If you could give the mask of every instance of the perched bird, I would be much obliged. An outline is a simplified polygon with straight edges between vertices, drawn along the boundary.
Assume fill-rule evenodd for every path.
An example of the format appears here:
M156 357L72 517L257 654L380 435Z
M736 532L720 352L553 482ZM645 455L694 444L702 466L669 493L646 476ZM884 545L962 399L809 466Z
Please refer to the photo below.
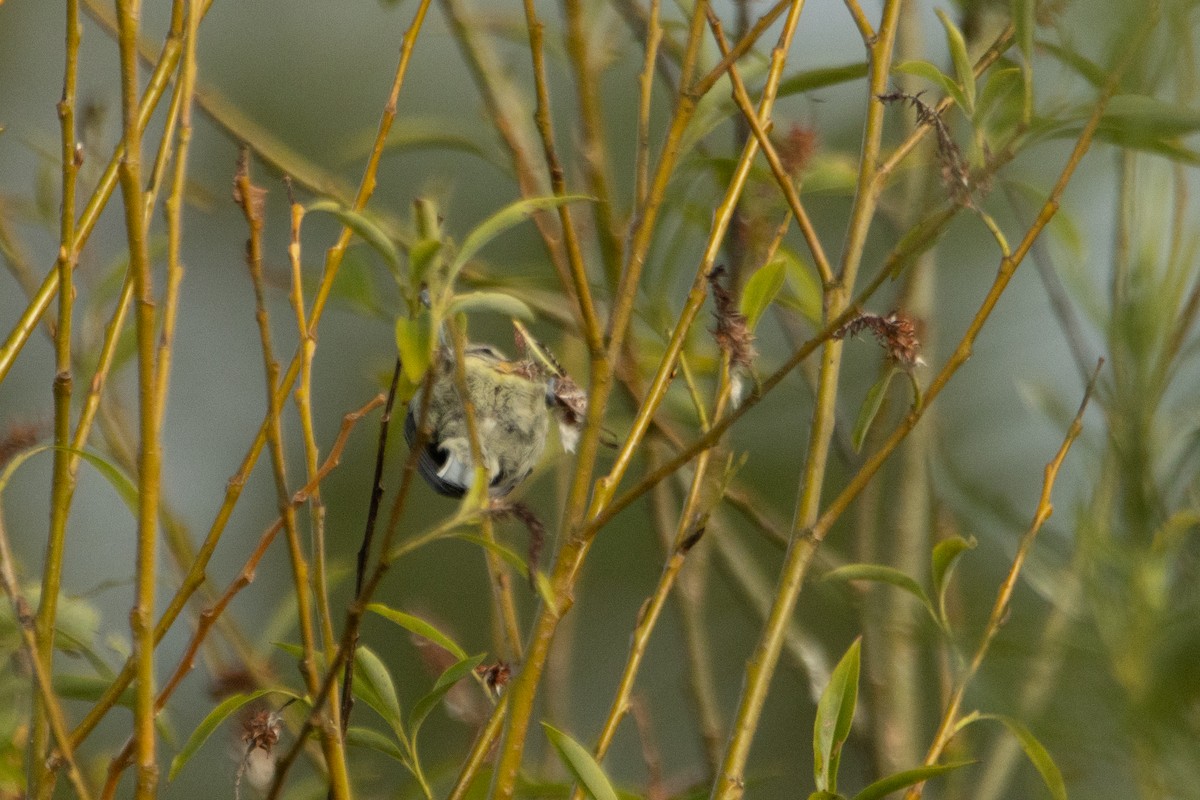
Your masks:
M489 479L489 493L494 499L508 495L533 471L544 449L552 411L558 420L565 449L573 450L586 408L586 397L541 344L531 337L521 324L514 322L518 347L526 357L520 360L509 360L497 349L487 344L469 344L464 348L463 363L467 392L476 420L480 450ZM474 477L472 453L465 410L456 384L453 349L443 342L435 356L425 425L429 434L417 460L418 471L437 493L460 498L470 487ZM405 436L411 447L417 439L421 398L419 392L409 404L405 422Z

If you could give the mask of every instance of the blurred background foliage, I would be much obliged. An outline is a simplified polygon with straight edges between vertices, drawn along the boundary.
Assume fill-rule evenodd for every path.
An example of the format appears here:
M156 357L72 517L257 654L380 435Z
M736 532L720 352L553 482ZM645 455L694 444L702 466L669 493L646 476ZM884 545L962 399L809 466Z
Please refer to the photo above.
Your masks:
M1048 750L1075 798L1200 798L1200 489L1198 190L1197 3L1164 1L1057 213L1000 301L965 367L830 535L801 599L750 760L749 797L805 797L812 788L809 738L819 694L851 640L863 635L860 708L842 759L842 786L856 787L922 761L960 663L974 647L1038 500L1043 468L1060 444L1098 356L1107 359L1080 436L1055 484L1054 511L1023 569L1006 622L967 694L966 707L1019 718ZM188 173L180 312L164 434L163 525L176 541L162 555L161 596L170 596L264 414L262 360L244 254L246 222L228 196L241 139L252 147L256 181L266 189L264 248L273 328L283 355L297 344L288 299L288 203L278 164L294 176L301 201L348 198L362 171L415 2L277 3L215 2L200 27L198 113ZM737 466L648 648L633 706L604 767L616 784L643 797L678 797L707 781L728 729L706 739L690 685L709 684L719 724L727 726L778 574L807 443L815 369L804 364L734 427L719 451ZM1030 62L1015 43L980 81L975 116L947 112L948 131L973 175L1011 148L971 199L1015 245L1042 204L1099 92L1152 6L1108 1L964 2L905 2L896 61L925 60L956 75L938 8L960 29L973 59L1026 7L1035 15ZM469 37L487 54L485 74L527 136L535 104L525 21L517 4L437 2L417 42L369 215L404 246L411 243L414 199L429 201L454 241L521 195L514 166L464 55ZM11 0L0 6L0 331L7 335L58 252L58 119L63 57L61 4ZM642 602L652 592L690 475L685 470L619 515L596 539L550 661L538 714L590 747L609 706ZM851 208L867 103L862 41L842 3L812 0L803 13L773 118L777 149L788 155L816 230L836 260ZM128 508L103 477L84 467L70 518L55 674L68 717L77 721L131 650L127 621L135 543ZM647 260L628 348L636 384L658 365L746 131L723 81L700 103ZM293 658L272 643L297 641L287 553L276 542L160 720L163 768L221 696L248 683L298 686ZM386 386L396 351L393 324L403 300L375 250L356 239L339 274L315 352L313 403L318 443L327 448L345 415ZM981 217L967 209L867 305L877 314L899 307L919 321L925 383L952 351L994 277L1001 253ZM585 41L598 82L615 231L624 232L633 208L643 4L587 1ZM471 653L497 652L486 566L478 545L450 539L416 551L395 565L375 599L433 622ZM505 290L535 309L534 329L582 383L588 356L535 226L522 225L489 244L462 276L466 286ZM85 14L79 72L80 196L86 199L121 135L116 45L94 11ZM76 389L82 396L128 263L120 204L113 199L81 254L76 276ZM370 490L376 417L352 434L341 465L323 484L333 608L346 607ZM1046 796L1042 778L1002 728L973 726L952 743L949 755L979 762L929 784L929 797L988 799ZM847 343L827 498L836 494L909 407L908 387L894 382L859 453L850 438L864 398L884 368L879 348L863 336ZM757 375L767 375L820 326L820 286L799 233L790 231L778 252L785 279L757 328ZM865 247L868 278L919 220L953 204L942 178L947 163L930 136L893 176ZM0 431L5 459L52 436L53 342L38 330L0 384ZM17 468L2 495L4 520L24 594L36 604L50 503L51 459L46 453ZM0 797L19 797L27 766L29 684L10 607L0 618ZM543 3L550 97L569 190L588 193L579 109L559 4ZM947 586L945 635L910 594L892 585L819 579L829 569L853 562L892 565L927 587L932 546L955 535L972 542ZM760 158L721 257L740 288L758 268L786 204ZM130 324L89 447L133 475L137 391ZM390 671L403 709L427 693L443 663L396 625L368 614L362 640ZM466 697L427 719L420 758L438 797L451 782L486 710L479 697ZM216 588L233 578L276 511L271 473L259 465L207 570ZM711 397L721 356L701 317L659 419L689 441L700 425L687 380ZM231 794L240 756L235 734L223 730L159 791L169 798ZM555 533L573 462L554 445L520 495ZM408 772L375 749L350 750L358 796L420 796ZM664 4L665 42L650 123L652 150L665 130L687 6ZM129 727L115 712L79 750L84 772L99 782ZM619 235L607 242L603 216L578 207L601 304ZM526 762L529 792L561 793L566 774L537 729ZM313 213L303 223L303 266L310 293L339 221ZM418 532L451 514L455 504L417 485L402 530ZM934 103L946 89L920 68L894 73L895 88ZM508 325L501 315L475 315L471 335L513 351ZM713 3L734 39L768 4ZM912 103L888 106L885 154L914 128ZM753 98L765 72L773 27L741 64ZM639 401L618 391L605 414L606 427L623 437ZM166 30L170 4L146 3L142 35L156 49ZM168 632L158 658L173 666L191 635L191 621ZM633 476L672 449L658 433L639 454ZM323 794L313 766L299 771L290 796ZM530 622L538 601L517 579L518 615ZM503 522L499 537L523 553L525 529ZM289 457L303 463L294 419L286 415ZM386 462L395 476L407 453L394 435ZM156 215L151 250L158 271L166 244ZM161 136L165 102L145 135ZM706 69L720 57L706 38Z

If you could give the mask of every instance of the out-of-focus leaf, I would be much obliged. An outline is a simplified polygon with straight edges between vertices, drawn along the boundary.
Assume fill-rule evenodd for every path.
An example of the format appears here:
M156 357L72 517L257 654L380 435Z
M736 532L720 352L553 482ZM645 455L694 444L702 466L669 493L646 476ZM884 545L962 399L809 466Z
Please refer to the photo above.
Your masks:
M74 448L51 445L39 445L25 450L12 457L0 474L0 494L5 489L16 469L33 456L49 450L58 450L78 456L96 469L113 487L132 513L136 515L138 506L138 492L136 486L130 478L116 466L97 454Z
M846 153L836 152L819 152L815 154L803 177L803 190L804 194L820 192L833 192L850 193L854 191L858 177L857 161Z
M755 330L759 320L766 309L775 299L785 282L787 266L785 259L778 256L755 271L746 282L740 301L740 311L746 318L747 325L751 331Z
M594 200L590 197L585 195L566 195L537 197L519 200L501 209L483 221L468 234L451 265L449 271L449 282L452 284L462 267L472 258L490 241L501 233L525 220L535 212L560 206L568 203Z
M1051 41L1039 41L1037 45L1039 50L1045 52L1076 72L1095 88L1099 89L1103 87L1108 77L1109 72L1099 65L1074 50ZM1032 0L1017 0L1032 5Z
M958 536L953 536L940 542L934 546L931 556L931 581L933 592L937 602L938 615L944 626L947 622L945 608L945 596L947 585L959 558L966 551L972 549L977 545L974 538L968 539Z
M911 594L918 599L934 620L937 621L937 615L930 599L918 582L905 573L895 568L883 565L858 563L841 566L825 574L823 580L840 580L844 581L865 580L890 584Z
M799 72L782 80L777 93L781 97L810 91L864 78L868 75L868 66L864 61L836 66L812 69Z
M1013 67L994 69L990 71L977 100L975 118L977 124L983 122L995 108L1021 87L1023 76L1021 69Z
M823 790L818 790L810 793L808 800L846 800L845 796L839 793Z
M429 274L435 262L435 258L441 251L443 245L441 241L436 239L422 239L414 244L409 250L409 287L414 290L424 284L429 283Z
M464 153L476 156L499 167L489 156L487 150L469 137L453 133L455 126L445 119L416 117L407 115L390 131L384 146L385 152L399 152L433 150ZM367 157L373 149L378 132L374 128L351 138L349 144L340 150L338 157L344 163Z
M493 540L488 540L474 534L462 533L455 533L455 538L474 543L494 553L503 559L524 578L528 579L529 573L529 566L522 557L509 548ZM545 604L550 607L555 607L556 603L551 585L543 572L537 571L534 578L535 586L540 597Z
M235 695L224 700L208 714L191 734L181 750L172 760L167 780L172 780L224 720L248 703L269 694L281 694L293 700L303 700L300 696L286 690L276 689L262 689L251 693Z
M521 300L506 293L490 291L478 291L455 295L449 307L449 315L479 311L487 311L510 317L519 318L530 322L535 318L529 306Z
M891 793L974 763L968 760L915 768L898 772L874 782L853 796L852 800L881 800Z
M419 384L432 361L432 337L429 327L429 320L424 315L415 319L403 316L397 317L395 326L397 347L405 377L414 385Z
M324 200L315 202L306 207L306 213L321 212L332 214L344 225L360 237L382 257L395 275L399 275L401 261L399 253L395 245L383 230L366 214L345 207L335 201Z
M386 667L378 655L365 645L359 644L355 649L355 672L354 693L373 709L395 730L400 730L403 723L399 701L393 681Z
M963 106L969 117L974 114L976 91L975 78L972 64L967 51L965 40L960 30L943 10L939 8L934 10L945 29L947 45L953 62L958 82L962 88L964 98L967 103Z
M484 655L480 654L459 661L445 670L439 677L430 692L417 701L410 716L409 725L409 735L415 743L419 729L429 714L459 680L468 675L482 662Z
M978 720L993 720L1002 723L1017 740L1030 761L1040 774L1044 783L1054 800L1067 800L1068 796L1061 772L1047 750L1026 726L1017 720L1005 715L976 713L964 718L959 725L959 730Z
M1035 8L1037 0L1012 0L1011 14L1015 30L1015 39L1022 56L1021 72L1024 79L1023 86L1022 120L1026 123L1031 119L1033 106L1033 95L1034 89L1032 72L1034 49Z
M904 61L893 66L892 71L914 75L937 85L948 95L952 98L957 105L965 111L973 107L973 97L970 106L964 92L952 78L941 71L938 67L927 61Z
M112 679L95 676L64 674L55 674L53 678L53 684L56 695L63 698L91 701L96 701L107 691L112 684ZM118 696L117 704L123 707L133 708L134 703L133 687L128 687Z
M868 391L863 400L852 434L852 445L856 452L860 451L867 435L880 409L888 387L895 376L901 371L893 364Z
M331 290L331 298L345 303L354 310L366 316L380 318L390 318L391 314L386 313L379 301L379 291L373 280L373 273L364 259L353 257L348 253L344 260Z
M796 311L815 325L820 323L822 311L822 290L813 267L788 248L782 246L777 257L783 260L786 268L786 281L784 289L777 295L777 304Z
M465 651L454 641L431 624L420 618L388 607L378 602L367 605L367 610L381 616L415 634L437 645L454 655L459 661L467 658Z
M554 747L563 763L576 779L583 790L594 800L618 800L618 796L604 771L588 751L569 735L545 722L541 722L549 740Z
M403 764L408 764L408 760L395 740L376 730L358 726L351 726L346 732L346 740L349 745L367 748L382 753Z
M814 769L816 788L821 791L836 792L841 750L850 732L856 705L860 667L861 637L853 642L835 668L828 685L822 694L817 706L813 740L814 752Z

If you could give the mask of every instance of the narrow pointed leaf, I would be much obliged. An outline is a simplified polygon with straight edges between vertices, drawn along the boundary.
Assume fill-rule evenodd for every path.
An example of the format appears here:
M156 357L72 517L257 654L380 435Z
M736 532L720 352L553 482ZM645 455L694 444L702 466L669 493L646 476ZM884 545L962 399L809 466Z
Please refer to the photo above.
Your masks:
M965 94L955 81L930 62L924 61L904 61L893 66L892 71L915 75L939 86L946 94L950 96L959 107L965 110L969 108Z
M355 672L354 693L373 709L395 730L400 730L403 723L400 705L394 683L386 667L378 655L365 645L359 644L355 651Z
M467 659L467 655L463 649L448 636L426 621L420 618L388 607L380 603L372 603L367 606L367 610L381 616L415 634L435 644L449 652L459 660Z
M414 743L420 727L429 714L459 680L468 675L482 662L485 655L481 654L461 660L448 668L440 675L430 692L416 702L410 717L409 726L409 734Z
M947 45L951 55L958 81L962 88L966 103L964 107L968 115L973 115L976 92L975 78L972 64L967 51L965 40L961 32L945 12L941 9L934 10L946 31Z
M810 91L864 78L868 75L868 66L866 62L858 62L838 66L819 68L802 71L784 79L780 82L777 94L781 97Z
M25 450L11 458L0 475L0 494L5 489L16 469L33 456L46 451L58 450L78 456L92 466L107 480L131 511L136 515L138 504L138 491L136 485L126 474L113 464L97 454L74 448L51 445L40 445Z
M861 638L854 641L833 671L831 678L818 703L814 731L814 768L816 788L821 791L836 792L841 750L850 732L856 705L860 664Z
M881 407L888 388L892 380L900 371L894 365L869 389L860 408L858 417L852 433L852 444L856 452L860 451L867 435Z
M601 767L587 750L569 735L542 721L543 727L549 740L554 747L563 763L576 779L581 787L594 800L618 800L618 796L611 783Z
M382 753L403 764L407 764L408 760L396 741L390 737L376 730L352 725L347 731L346 740L349 745L367 748Z
M775 258L755 271L746 283L742 293L739 310L746 318L747 325L751 331L755 330L762 315L766 309L774 300L782 288L787 276L787 264L783 258Z
M945 596L947 585L959 558L963 553L974 548L977 544L974 538L968 539L958 536L954 536L940 542L933 548L931 558L931 581L933 592L937 602L939 617L945 625L946 620L945 605Z
M855 563L842 566L825 574L824 579L849 581L856 580L866 580L890 584L911 594L918 599L934 620L937 621L935 610L929 597L917 581L905 573L897 569L883 565Z
M456 533L454 537L479 545L501 557L524 578L529 579L529 566L523 558L514 551L493 540L488 540L474 534ZM536 588L543 602L552 607L556 606L552 588L548 580L543 572L537 571L534 579Z
M393 274L399 275L401 261L399 252L390 238L369 216L345 207L334 201L325 200L313 203L306 207L306 212L323 212L331 214L362 239L384 259Z
M534 314L527 304L515 297L506 293L489 291L479 291L456 295L450 304L448 315L478 311L488 311L506 316L530 321L534 319Z
M1013 718L997 714L973 714L970 722L985 719L998 721L1004 725L1017 740L1032 764L1039 772L1045 785L1054 800L1067 800L1068 795L1061 772L1047 750L1025 725Z
M472 258L491 240L501 233L525 220L535 212L560 206L567 203L594 199L584 195L565 195L528 198L514 202L490 216L468 234L451 265L449 272L449 279L452 284L463 266Z
M881 779L871 784L853 796L852 800L881 800L891 793L974 763L974 761L966 760L916 768L902 771Z
M206 741L222 722L245 705L268 694L279 694L294 700L302 700L300 696L286 690L274 689L264 689L245 694L239 694L228 698L217 706L206 716L192 733L180 751L172 760L167 780L172 780Z

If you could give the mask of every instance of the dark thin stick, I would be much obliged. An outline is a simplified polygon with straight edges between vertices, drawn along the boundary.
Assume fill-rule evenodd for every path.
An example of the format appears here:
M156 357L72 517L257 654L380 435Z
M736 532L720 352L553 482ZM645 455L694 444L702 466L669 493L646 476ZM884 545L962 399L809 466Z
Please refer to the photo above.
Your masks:
M384 410L381 417L372 488L366 525L362 542L357 555L354 598L358 601L364 586L367 566L384 490L383 483L383 473L389 427L402 366L397 356ZM358 635L355 630L345 662L341 701L341 720L343 736L348 729L350 713L353 707L353 668Z

